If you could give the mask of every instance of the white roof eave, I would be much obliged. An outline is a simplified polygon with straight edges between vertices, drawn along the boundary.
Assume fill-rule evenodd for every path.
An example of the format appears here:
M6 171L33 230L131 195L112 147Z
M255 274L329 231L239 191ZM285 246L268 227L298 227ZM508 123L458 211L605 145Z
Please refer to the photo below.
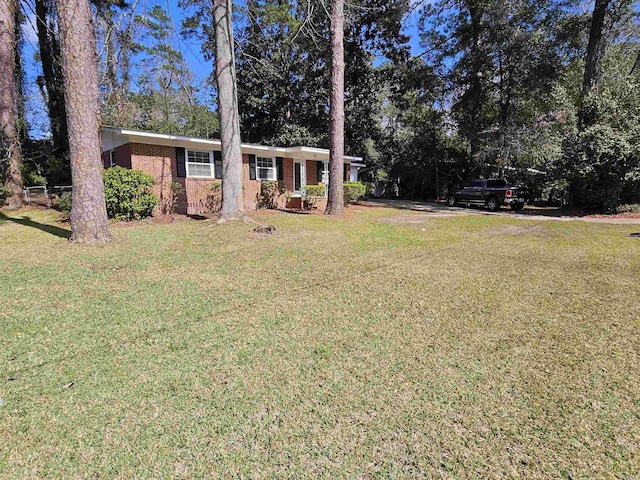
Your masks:
M152 139L154 144L182 146L186 144L191 144L206 145L221 148L221 141L217 139L207 139L195 137L190 137L141 131L108 126L102 127L103 133L109 133L125 137L131 142L148 142ZM256 144L247 144L243 143L241 146L243 153L271 153L283 155L289 155L293 158L316 160L329 160L329 150L313 147L300 146L292 147L280 147ZM350 161L352 163L357 162L362 164L356 166L366 166L362 161L362 157L344 155L343 159Z

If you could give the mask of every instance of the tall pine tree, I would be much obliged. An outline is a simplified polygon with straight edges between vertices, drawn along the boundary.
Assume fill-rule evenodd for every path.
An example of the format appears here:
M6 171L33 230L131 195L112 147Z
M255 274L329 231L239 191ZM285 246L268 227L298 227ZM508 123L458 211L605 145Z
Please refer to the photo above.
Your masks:
M103 169L101 157L99 87L95 32L88 0L56 0L61 40L67 119L68 126L73 193L70 221L72 232L70 240L79 243L97 244L109 241L110 237L104 192Z
M0 76L0 145L2 149L2 160L6 162L5 171L5 185L6 191L5 204L8 208L15 209L23 205L23 182L21 170L22 158L17 126L17 107L15 75L16 22L18 6L17 0L3 0L0 4L0 64L5 66L5 73Z

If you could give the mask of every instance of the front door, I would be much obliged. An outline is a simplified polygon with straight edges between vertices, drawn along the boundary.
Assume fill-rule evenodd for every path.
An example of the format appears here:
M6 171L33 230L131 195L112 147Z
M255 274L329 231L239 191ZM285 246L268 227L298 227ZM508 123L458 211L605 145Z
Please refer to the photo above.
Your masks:
M306 184L306 180L305 169L303 161L294 161L294 194L301 194L303 188Z

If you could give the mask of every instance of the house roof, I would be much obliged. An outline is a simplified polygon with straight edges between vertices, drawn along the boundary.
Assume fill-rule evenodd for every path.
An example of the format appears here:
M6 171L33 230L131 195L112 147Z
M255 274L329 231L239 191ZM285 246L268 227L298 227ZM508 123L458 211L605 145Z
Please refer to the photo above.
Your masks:
M212 150L221 150L221 143L220 139L211 139L156 133L109 126L102 126L102 137L103 151L107 151L127 143L143 143L155 145L175 146L189 148L208 148ZM272 154L291 158L311 160L329 160L329 150L306 146L280 147L257 144L241 143L242 153L258 154ZM365 166L362 157L345 155L343 158L355 166Z

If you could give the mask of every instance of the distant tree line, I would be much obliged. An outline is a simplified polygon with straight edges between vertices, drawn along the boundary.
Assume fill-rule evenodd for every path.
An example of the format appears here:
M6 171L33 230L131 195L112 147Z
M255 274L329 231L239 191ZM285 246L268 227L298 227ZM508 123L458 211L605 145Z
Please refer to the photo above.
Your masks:
M367 166L363 179L381 184L387 194L426 199L439 196L464 179L475 176L503 176L530 184L542 198L557 198L584 207L610 211L621 203L640 203L640 44L638 40L638 4L630 0L598 0L591 6L576 0L441 0L421 3L407 0L355 0L344 4L344 152L364 156ZM91 0L91 12L96 31L102 123L159 132L208 137L219 136L216 72L204 83L192 73L184 54L189 48L201 49L203 64L212 64L216 49L211 2L181 1L183 22L159 0ZM245 0L234 5L233 21L240 131L243 141L329 147L331 38L331 1ZM13 84L16 108L15 135L4 131L3 181L12 176L10 154L22 148L22 175L31 182L67 183L71 178L59 21L54 0L17 1L12 14L16 41L3 55L13 55L16 65ZM46 106L51 135L47 141L33 141L24 111L24 79L20 25L34 17L38 36L39 92ZM412 53L406 27L418 23L422 50Z

